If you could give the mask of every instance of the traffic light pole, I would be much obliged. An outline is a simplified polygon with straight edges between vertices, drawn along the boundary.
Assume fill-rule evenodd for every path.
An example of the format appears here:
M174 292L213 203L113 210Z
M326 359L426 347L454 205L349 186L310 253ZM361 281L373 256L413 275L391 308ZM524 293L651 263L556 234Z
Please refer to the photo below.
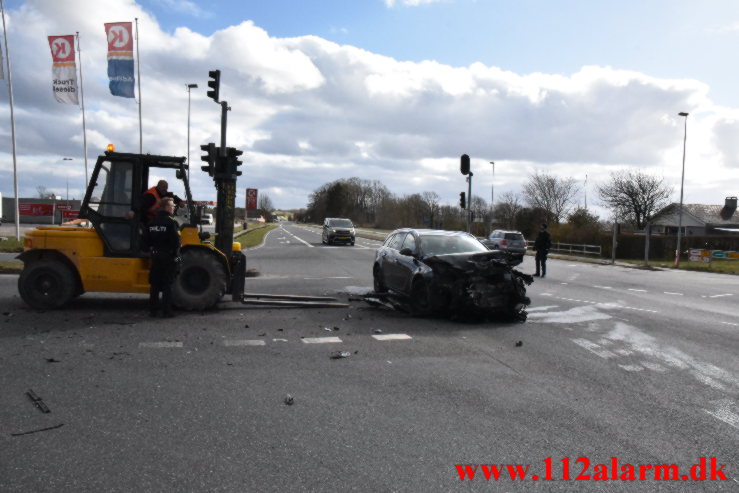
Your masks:
M226 155L226 143L227 121L227 113L230 109L226 101L221 101L220 103L222 111L221 120L221 135L220 156L225 157Z

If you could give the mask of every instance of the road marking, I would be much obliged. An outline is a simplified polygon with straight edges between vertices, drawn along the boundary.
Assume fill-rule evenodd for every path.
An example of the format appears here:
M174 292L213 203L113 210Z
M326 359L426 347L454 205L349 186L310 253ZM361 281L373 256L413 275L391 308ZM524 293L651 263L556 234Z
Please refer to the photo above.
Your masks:
M729 293L727 294L722 294L707 296L710 298L716 298L729 296L733 296L733 294Z
M564 285L568 285L568 283L566 282L562 282L559 284Z
M724 399L717 402L716 411L703 410L708 414L724 422L737 429L739 429L739 416L730 409L730 406L734 403L729 399Z
M315 337L311 338L303 338L301 342L308 344L334 343L342 343L343 341L338 337Z
M639 365L627 365L619 364L618 366L626 371L632 372L636 372L644 370L642 369L644 368Z
M376 334L371 337L379 341L403 340L410 340L413 338L406 334Z
M735 323L723 322L720 323L723 324L733 326L739 326L739 324Z
M526 311L530 313L530 312L545 311L553 308L557 308L560 306L556 305L550 305L546 306L531 308L527 308Z
M315 246L303 240L292 233L286 230L284 230L285 232L293 237L302 243L309 247L313 248Z
M183 342L173 342L166 341L162 342L139 342L139 348L183 348Z
M683 293L671 292L664 292L664 294L670 295L674 295L683 296Z
M637 292L647 292L647 290L641 289L628 288L628 291Z
M595 285L592 287L596 288L605 289L612 289L612 287L608 286L603 286Z
M641 361L642 366L650 370L662 373L666 371L666 368L661 365L660 364L647 361L643 361L642 363Z
M602 358L607 359L617 356L614 353L608 350L601 349L599 345L592 342L586 339L578 338L580 339L572 339L572 342L580 346Z
M223 340L223 345L227 347L232 347L253 346L263 346L267 343L263 340Z
M288 342L288 340L283 338L273 338L272 341L275 342Z

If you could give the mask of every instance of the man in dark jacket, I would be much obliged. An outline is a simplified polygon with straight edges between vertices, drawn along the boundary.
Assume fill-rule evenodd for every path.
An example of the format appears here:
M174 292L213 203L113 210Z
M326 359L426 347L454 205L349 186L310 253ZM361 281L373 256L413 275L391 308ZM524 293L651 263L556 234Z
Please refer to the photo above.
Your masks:
M540 226L540 230L534 244L536 268L535 276L545 277L546 273L546 264L547 256L551 247L551 238L549 233L547 230L547 224L543 223Z
M178 224L172 216L174 212L174 203L172 198L163 198L161 202L161 208L144 229L144 244L149 248L151 255L151 265L149 277L150 287L150 314L153 318L161 307L164 317L170 317L174 315L172 311L171 288L178 273L178 260L181 243ZM160 308L159 295L160 291L162 295L161 306Z

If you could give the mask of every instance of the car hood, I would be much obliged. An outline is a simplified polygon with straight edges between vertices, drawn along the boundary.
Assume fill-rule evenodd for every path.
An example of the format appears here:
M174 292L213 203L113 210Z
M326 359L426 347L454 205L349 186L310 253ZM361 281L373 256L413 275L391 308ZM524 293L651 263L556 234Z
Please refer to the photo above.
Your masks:
M506 262L506 253L496 250L482 252L438 255L425 258L422 261L434 271L447 271L451 269L461 273L495 271L502 269L510 269Z

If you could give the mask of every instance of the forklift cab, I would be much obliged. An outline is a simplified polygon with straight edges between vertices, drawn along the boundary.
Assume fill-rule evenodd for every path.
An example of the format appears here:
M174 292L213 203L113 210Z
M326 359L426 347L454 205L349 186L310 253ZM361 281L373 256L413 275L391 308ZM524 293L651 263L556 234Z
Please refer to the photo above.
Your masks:
M141 228L143 219L140 215L143 195L147 188L151 168L164 168L176 171L176 177L183 182L186 195L189 223L194 225L195 213L186 172L187 168L184 157L171 157L122 153L108 151L98 158L78 217L89 220L98 233L104 244L104 256L109 257L142 257L147 256L141 249Z

